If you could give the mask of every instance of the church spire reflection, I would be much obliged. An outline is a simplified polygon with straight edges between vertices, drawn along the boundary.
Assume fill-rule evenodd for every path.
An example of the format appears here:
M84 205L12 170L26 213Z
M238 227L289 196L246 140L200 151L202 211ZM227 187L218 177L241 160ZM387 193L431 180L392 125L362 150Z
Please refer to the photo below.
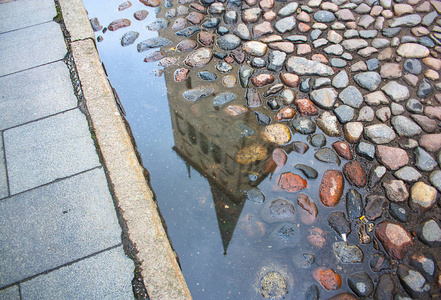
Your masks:
M174 149L181 158L190 166L208 179L210 185L225 254L231 240L239 218L245 203L245 191L257 186L270 172L272 162L269 148L270 146L260 138L261 127L257 122L254 114L248 111L239 116L231 116L227 111L230 105L242 103L244 99L238 99L218 107L213 105L213 100L216 94L191 102L184 99L182 92L189 87L173 82L173 75L166 70L165 74L174 139ZM216 90L220 87L213 86Z

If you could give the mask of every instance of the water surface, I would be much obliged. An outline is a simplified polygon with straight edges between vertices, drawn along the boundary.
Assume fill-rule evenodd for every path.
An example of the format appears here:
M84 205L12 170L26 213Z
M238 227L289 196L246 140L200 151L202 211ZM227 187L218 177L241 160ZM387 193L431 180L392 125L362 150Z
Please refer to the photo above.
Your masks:
M136 43L151 37L157 36L157 32L148 31L146 25L156 20L155 9L147 7L135 0L131 1L133 6L123 11L117 11L121 0L83 0L90 18L97 17L102 25L106 26L115 19L126 18L131 20L131 26L112 32L95 32L103 37L103 41L96 44L112 85L118 93L125 110L144 164L151 176L151 182L173 246L178 254L183 273L194 299L260 299L260 280L267 272L275 270L285 276L288 286L287 298L298 299L297 293L305 286L316 284L311 274L315 268L321 266L333 269L341 275L343 284L339 292L347 290L346 275L360 270L361 264L341 265L332 253L331 246L334 241L342 241L327 224L326 217L333 210L345 211L343 200L335 210L323 206L318 198L318 185L325 170L342 168L320 162L313 158L316 149L312 146L304 155L294 152L291 145L281 146L288 155L287 165L266 171L274 145L261 140L262 125L258 124L254 115L250 112L238 118L233 118L225 114L225 106L215 107L208 100L191 103L183 99L182 94L185 90L205 84L194 74L189 81L177 83L173 81L173 73L176 68L166 68L163 76L157 76L158 63L146 63L142 61L149 52L137 53ZM291 201L299 211L296 201L298 193L288 193L277 186L280 174L287 172L305 176L293 167L298 163L308 164L320 172L317 179L308 181L308 187L301 192L312 198L319 208L318 221L312 225L301 224L299 217L291 226L297 227L298 243L287 245L274 240L272 233L280 227L280 223L268 224L261 219L261 211L264 204L246 200L243 192L257 187L264 195L266 202L281 198ZM265 158L254 163L245 165L237 164L235 157L240 150L253 145L262 145L268 150ZM311 226L322 228L327 234L327 244L322 248L315 248L305 239ZM296 267L293 261L294 255L308 252L316 257L311 268L304 269ZM122 48L120 41L122 35L129 31L138 31L140 36L134 44ZM145 21L136 21L132 15L138 9L147 9L150 13ZM244 90L238 85L228 90L239 94L234 104L244 104ZM221 81L223 74L218 73L218 79L215 86L215 94L226 90ZM165 54L185 57L186 54L174 54L174 49L170 46L161 50ZM292 140L308 143L306 136L295 133ZM357 235L355 231L348 239L350 244L359 244ZM320 294L325 297L336 294L320 287ZM243 123L255 133L249 136L244 135ZM371 247L361 245L366 257L372 251ZM217 61L213 60L206 68L212 71ZM337 138L327 138L327 146L334 142ZM239 66L235 65L231 74L236 75Z

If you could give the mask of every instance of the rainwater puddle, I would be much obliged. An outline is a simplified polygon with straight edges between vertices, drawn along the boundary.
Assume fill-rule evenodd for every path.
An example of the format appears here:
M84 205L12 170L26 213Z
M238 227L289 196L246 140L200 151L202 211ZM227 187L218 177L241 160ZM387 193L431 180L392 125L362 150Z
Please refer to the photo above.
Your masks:
M350 186L346 180L342 199L336 207L327 207L321 203L319 196L320 181L326 170L340 170L347 161L340 157L341 165L320 162L313 156L319 148L310 144L308 135L294 133L287 146L271 143L263 137L265 126L258 123L254 112L261 112L272 118L272 124L290 124L290 122L274 122L275 113L265 104L270 98L262 98L264 103L259 108L248 108L246 113L234 117L225 112L229 105L246 105L244 88L238 83L229 89L221 83L225 75L233 75L238 79L239 63L232 63L233 69L227 73L218 72L215 67L221 60L214 58L203 68L189 70L187 81L175 82L173 74L176 69L185 67L182 62L190 52L182 53L175 51L176 45L182 38L176 36L171 28L175 19L170 19L170 24L160 35L172 39L173 43L160 49L165 57L178 57L178 64L167 68L159 67L157 62L142 62L147 55L159 49L137 52L137 43L157 35L157 31L148 31L146 26L156 20L155 9L133 0L130 8L118 12L121 0L83 0L90 18L96 17L105 28L115 19L128 18L132 25L115 31L95 32L104 39L97 44L101 59L127 113L127 117L145 166L149 171L153 188L174 248L178 254L183 273L194 299L261 299L265 296L286 294L285 299L303 299L305 291L315 292L314 284L322 299L326 299L338 293L350 290L347 284L347 275L365 270L374 280L375 275L367 265L374 250L371 244L360 244L357 232L362 222L356 219L352 223L352 232L348 237L348 244L360 246L364 254L363 263L341 263L332 252L333 243L344 241L328 224L328 214L337 211L346 212L345 195ZM327 291L311 274L319 268L331 269L340 275L342 284L338 291ZM306 188L295 192L288 192L280 187L279 180L283 173L298 175L306 180ZM297 203L299 194L308 195L318 208L317 221L302 221L303 210ZM184 100L183 93L187 90L206 86L213 88L213 94L194 102ZM217 107L213 105L213 98L223 92L235 93L237 99ZM121 38L127 31L135 31L141 34L134 43L125 47L121 47ZM272 153L277 148L283 150L287 156L286 164L277 166L272 159ZM317 179L309 179L295 166L302 163L318 171ZM213 82L200 80L197 72L206 70L217 74L217 79ZM269 205L276 199L286 199L295 209L293 216L289 215L289 206ZM303 155L295 151L294 142L303 142L310 147ZM150 13L144 21L137 21L132 15L139 10L146 10ZM326 136L326 148L340 139ZM313 238L316 232L322 232L324 239ZM167 10L163 7L158 16L162 18ZM156 70L164 70L164 75L158 76ZM267 87L257 89L261 95ZM316 134L323 133L317 126ZM358 189L361 194L365 195L364 189ZM270 215L271 210L279 217Z

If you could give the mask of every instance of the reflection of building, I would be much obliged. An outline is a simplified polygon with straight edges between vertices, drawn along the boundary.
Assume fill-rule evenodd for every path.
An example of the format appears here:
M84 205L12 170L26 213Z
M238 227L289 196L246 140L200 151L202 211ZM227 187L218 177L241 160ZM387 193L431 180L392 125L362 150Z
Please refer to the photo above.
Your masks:
M175 146L174 150L188 163L212 182L235 202L240 202L243 197L243 191L259 184L268 175L261 173L270 158L270 153L263 159L247 164L239 164L236 157L243 149L260 142L259 135L259 126L255 121L254 115L250 112L245 116L237 118L227 115L222 107L218 110L214 109L212 102L213 96L201 99L195 102L188 102L179 95L169 95L169 101ZM252 118L252 122L246 122L246 118ZM245 136L253 130L255 134Z
M238 164L237 155L256 143L261 146L270 147L270 145L264 145L260 137L261 125L257 124L255 116L252 112L248 112L241 116L235 117L229 116L224 109L230 104L243 104L237 99L216 109L213 105L213 95L194 102L189 102L182 97L183 85L174 82L171 74L165 73L168 91L168 95L175 145L173 149L190 165L209 180L225 252L231 238L244 204L244 192L257 185L268 175L263 173L264 168L271 160L271 151L265 149L266 154L259 160L245 164Z
M245 201L242 201L238 203L232 202L229 197L224 194L221 190L214 185L210 183L211 190L215 208L219 228L224 250L224 254L226 254L228 247L230 241L232 237L236 226L242 211Z

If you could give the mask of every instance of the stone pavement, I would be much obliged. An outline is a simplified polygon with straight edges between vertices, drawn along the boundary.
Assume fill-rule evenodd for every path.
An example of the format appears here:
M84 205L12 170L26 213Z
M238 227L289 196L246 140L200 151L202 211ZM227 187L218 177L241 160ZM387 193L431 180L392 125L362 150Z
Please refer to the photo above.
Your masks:
M136 42L136 52L146 52L144 61L158 66L155 76L163 74L166 81L174 134L176 152L208 179L229 191L228 179L234 174L225 154L236 159L243 169L243 182L252 182L253 189L245 189L248 201L262 204L246 211L248 217L239 218L237 228L250 237L258 238L262 245L295 245L295 252L302 254L291 273L306 281L303 291L295 282L293 289L287 283L292 275L282 267L294 258L276 251L271 258L282 266L264 266L266 275L257 274L261 290L271 289L274 298L292 297L297 290L305 298L358 299L355 295L347 295L348 290L362 298L376 299L440 299L441 271L441 200L441 80L441 2L436 0L311 0L304 1L266 0L180 0L176 1L140 0L146 6L158 7L155 21L147 20L146 27L160 36L145 39L133 30L138 19L127 12L123 19L118 15L104 30L96 18L93 22L100 42L105 43L119 34L122 47ZM277 179L270 185L258 185L261 172ZM291 222L291 227L269 227L277 223ZM294 204L295 194L277 193L282 190L290 193L305 192L297 196L297 209ZM307 238L299 244L296 239L301 233ZM306 259L310 268L299 273ZM294 210L303 224L311 227L301 227L295 217ZM236 147L222 145L226 140ZM222 146L210 150L209 144ZM334 233L343 241L335 242ZM251 248L246 256L254 257ZM263 172L256 168L262 162ZM275 286L281 286L275 295ZM308 278L317 283L307 283Z
M4 1L0 2L0 211L0 299L133 299L132 282L135 268L134 263L124 252L121 236L122 232L105 172L92 136L87 117L80 108L79 102L75 94L68 67L64 60L68 50L60 25L52 19L58 14L53 0L28 0Z

